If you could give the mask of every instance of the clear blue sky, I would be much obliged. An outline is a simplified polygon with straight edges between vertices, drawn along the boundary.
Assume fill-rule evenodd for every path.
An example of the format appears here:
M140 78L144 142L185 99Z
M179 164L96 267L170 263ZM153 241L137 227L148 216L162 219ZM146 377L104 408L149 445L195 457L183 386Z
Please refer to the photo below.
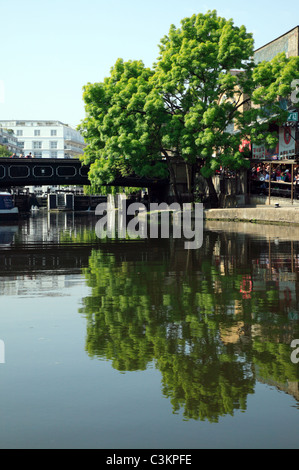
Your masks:
M299 1L283 2L276 0L252 0L245 2L237 0L81 0L0 0L1 25L0 30L1 44L0 77L0 119L56 119L75 126L84 118L84 104L82 100L82 87L88 82L102 81L104 77L109 75L110 70L119 56L125 60L142 60L149 68L157 58L160 39L167 33L171 24L180 25L180 20L195 13L216 9L219 15L233 19L237 26L245 25L248 31L253 33L257 48L285 33L299 24Z

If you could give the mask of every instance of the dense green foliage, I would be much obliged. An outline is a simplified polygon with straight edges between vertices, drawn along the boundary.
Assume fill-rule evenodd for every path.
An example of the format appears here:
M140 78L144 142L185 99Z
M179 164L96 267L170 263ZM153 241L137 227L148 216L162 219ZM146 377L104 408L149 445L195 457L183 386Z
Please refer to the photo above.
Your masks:
M242 26L237 28L232 21L217 16L216 11L195 15L181 21L181 27L170 26L169 34L161 40L159 56L152 69L145 67L141 61L124 61L120 58L111 70L110 76L100 83L88 83L84 88L83 98L85 102L86 116L80 127L88 143L83 162L91 164L90 179L96 186L111 182L117 174L127 175L133 172L138 175L164 177L166 168L161 165L161 158L166 162L175 195L179 198L172 163L178 161L186 164L189 189L191 193L195 174L199 171L206 177L212 192L211 177L220 166L236 170L246 165L248 153L239 151L241 141L248 138L273 144L275 138L268 130L268 125L275 117L276 122L285 120L286 114L279 105L278 97L288 97L291 93L291 81L298 76L299 58L288 59L282 53L269 63L253 64L253 36ZM248 106L250 97L253 106Z
M5 158L10 157L11 153L7 148L8 147L6 147L2 145L0 145L0 158L3 157Z
M85 137L89 143L84 156L84 162L92 165L90 175L91 181L99 185L113 181L114 177L118 175L125 176L131 173L132 169L140 176L165 176L165 171L160 162L159 148L155 148L156 143L150 134L153 130L151 125L145 117L144 107L146 102L146 98L151 88L149 79L153 74L150 70L145 68L141 62L134 61L125 63L120 58L112 69L110 77L105 79L103 83L93 84L88 84L85 88L84 96L88 117L82 125ZM151 164L154 158L158 160L156 164Z

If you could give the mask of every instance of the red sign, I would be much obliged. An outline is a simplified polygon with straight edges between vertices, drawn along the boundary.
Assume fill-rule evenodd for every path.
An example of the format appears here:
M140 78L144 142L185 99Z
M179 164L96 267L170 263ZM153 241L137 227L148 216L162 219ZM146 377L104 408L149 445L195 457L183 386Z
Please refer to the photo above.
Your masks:
M291 139L291 130L289 130L286 126L284 129L284 141L287 146L290 143Z
M250 150L251 150L251 142L248 140L243 140L240 145L239 147L239 151L242 152L247 148Z
M296 152L295 149L296 142L295 137L295 129L291 127L284 127L280 128L279 137L279 149L281 159L286 158L294 157Z

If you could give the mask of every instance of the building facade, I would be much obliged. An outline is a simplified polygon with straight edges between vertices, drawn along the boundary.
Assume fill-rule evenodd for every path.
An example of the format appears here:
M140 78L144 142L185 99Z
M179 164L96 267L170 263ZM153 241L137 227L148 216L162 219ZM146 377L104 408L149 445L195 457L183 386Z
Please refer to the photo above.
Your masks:
M282 126L277 126L273 125L272 131L277 132L278 136L278 142L275 148L269 149L262 145L252 145L252 158L258 160L293 160L299 153L299 133L298 124L299 108L298 103L291 100L281 99L280 102L282 108L289 111L289 117L287 122ZM277 54L285 52L287 58L299 56L299 26L296 27L265 45L254 51L254 59L255 63L259 63L263 61L271 61Z
M0 145L2 145L6 147L11 153L11 154L16 153L17 155L21 153L22 152L22 148L13 132L7 130L0 127Z
M254 61L257 63L264 61L270 61L278 54L284 52L288 58L294 56L299 56L299 26L297 26L291 30L283 35L279 37L259 48L255 50L254 55Z
M83 154L83 150L85 146L84 139L80 133L68 125L58 121L35 121L27 120L23 121L19 120L0 120L0 129L6 129L6 132L13 132L18 144L19 149L18 154L23 152L24 156L30 153L36 158L77 158Z

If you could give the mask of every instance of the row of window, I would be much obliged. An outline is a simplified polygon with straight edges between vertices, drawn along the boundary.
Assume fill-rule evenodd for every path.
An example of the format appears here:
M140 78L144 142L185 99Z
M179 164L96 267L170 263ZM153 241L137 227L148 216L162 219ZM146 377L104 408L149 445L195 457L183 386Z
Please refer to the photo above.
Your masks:
M42 141L34 141L32 142L33 146L33 149L41 149L42 147ZM57 149L57 141L50 141L50 149Z
M23 130L17 130L16 133L17 136L23 136ZM41 135L40 130L34 130L34 136L39 136ZM57 130L51 130L51 136L57 136Z
M32 147L34 150L38 149L42 149L42 141L33 141L32 143ZM58 147L58 142L56 141L50 141L50 149L57 149ZM19 146L24 149L25 142L21 141L19 141Z

